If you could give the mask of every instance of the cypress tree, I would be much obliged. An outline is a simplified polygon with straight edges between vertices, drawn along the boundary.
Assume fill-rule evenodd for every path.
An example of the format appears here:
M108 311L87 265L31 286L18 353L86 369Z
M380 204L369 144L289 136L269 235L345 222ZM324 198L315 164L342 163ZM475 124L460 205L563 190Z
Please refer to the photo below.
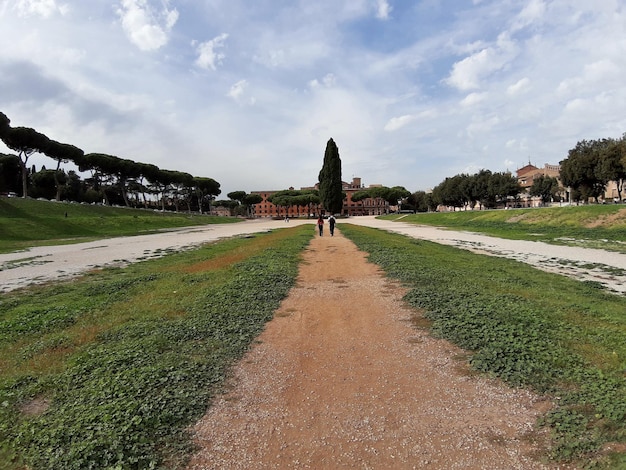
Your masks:
M319 174L319 193L322 204L325 210L331 214L340 213L343 207L343 198L341 168L341 162L337 146L332 138L327 142L323 166Z

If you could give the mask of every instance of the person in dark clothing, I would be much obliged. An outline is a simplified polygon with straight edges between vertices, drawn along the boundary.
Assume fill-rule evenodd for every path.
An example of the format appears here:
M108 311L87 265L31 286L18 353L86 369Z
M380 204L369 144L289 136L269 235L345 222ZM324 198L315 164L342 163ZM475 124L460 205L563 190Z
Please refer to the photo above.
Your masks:
M328 220L329 226L329 228L331 236L334 236L334 230L336 221L335 217L331 215Z
M319 230L319 235L322 236L323 236L323 229L324 221L322 216L320 215L317 221L317 225Z

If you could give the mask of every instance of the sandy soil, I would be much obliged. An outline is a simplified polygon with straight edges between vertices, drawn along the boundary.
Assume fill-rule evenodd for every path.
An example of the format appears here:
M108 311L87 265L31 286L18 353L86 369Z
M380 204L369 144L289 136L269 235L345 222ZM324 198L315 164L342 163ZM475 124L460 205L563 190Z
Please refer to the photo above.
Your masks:
M138 260L161 256L169 252L192 248L201 244L223 238L260 232L287 226L285 222L260 219L233 224L203 226L163 232L156 234L108 239L85 243L34 248L21 252L0 255L0 292L6 292L32 284L73 277L85 271L106 266L122 266ZM486 254L512 258L531 264L537 268L565 275L581 280L593 280L618 293L626 294L626 255L602 250L550 245L538 242L508 240L467 232L459 232L398 222L380 220L373 217L355 217L348 219L349 223L369 226L414 237L451 245ZM309 220L292 220L288 225L305 224L314 224Z
M225 395L220 397L194 429L199 450L188 469L280 469L295 468L329 469L344 468L377 469L526 469L557 468L543 465L536 459L539 446L530 435L537 416L549 409L550 403L526 391L510 389L499 382L470 373L463 351L445 341L430 337L424 329L419 328L420 316L401 303L402 289L383 276L349 240L337 233L333 236L316 237L305 254L296 285L253 347L236 368Z

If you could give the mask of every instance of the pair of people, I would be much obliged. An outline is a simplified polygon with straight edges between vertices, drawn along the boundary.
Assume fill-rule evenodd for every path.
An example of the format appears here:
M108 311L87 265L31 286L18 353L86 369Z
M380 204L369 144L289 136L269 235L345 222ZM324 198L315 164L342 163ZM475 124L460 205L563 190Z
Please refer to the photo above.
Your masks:
M334 231L336 220L332 214L328 219L329 227L331 236L334 236ZM317 221L317 225L319 230L319 235L323 237L324 218L320 215Z

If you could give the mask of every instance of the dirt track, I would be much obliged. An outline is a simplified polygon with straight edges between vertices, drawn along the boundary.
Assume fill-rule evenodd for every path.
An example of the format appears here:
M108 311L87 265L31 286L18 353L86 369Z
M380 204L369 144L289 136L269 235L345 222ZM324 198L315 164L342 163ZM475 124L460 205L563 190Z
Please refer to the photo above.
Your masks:
M192 248L207 242L229 237L261 232L286 227L285 222L266 219L257 219L240 223L202 226L166 231L154 234L114 238L76 244L35 247L22 252L0 254L0 292L6 292L33 284L68 278L79 275L87 270L107 266L122 266L142 259L158 257L170 252ZM378 228L416 238L429 240L487 254L512 258L532 265L538 268L583 280L595 281L618 293L626 294L626 254L594 249L552 245L538 242L502 239L469 232L461 232L367 217L352 217L344 222ZM300 224L314 224L312 220L301 219L290 221L289 226Z
M194 429L200 449L189 466L189 470L210 469L356 468L365 469L524 469L549 468L532 459L538 449L528 435L539 413L546 411L550 404L525 391L513 390L498 382L474 375L469 371L462 351L445 341L434 339L415 325L420 319L401 302L402 289L384 277L351 242L339 234L332 236L315 237L304 256L297 284L251 350L236 368L228 393L219 399Z

